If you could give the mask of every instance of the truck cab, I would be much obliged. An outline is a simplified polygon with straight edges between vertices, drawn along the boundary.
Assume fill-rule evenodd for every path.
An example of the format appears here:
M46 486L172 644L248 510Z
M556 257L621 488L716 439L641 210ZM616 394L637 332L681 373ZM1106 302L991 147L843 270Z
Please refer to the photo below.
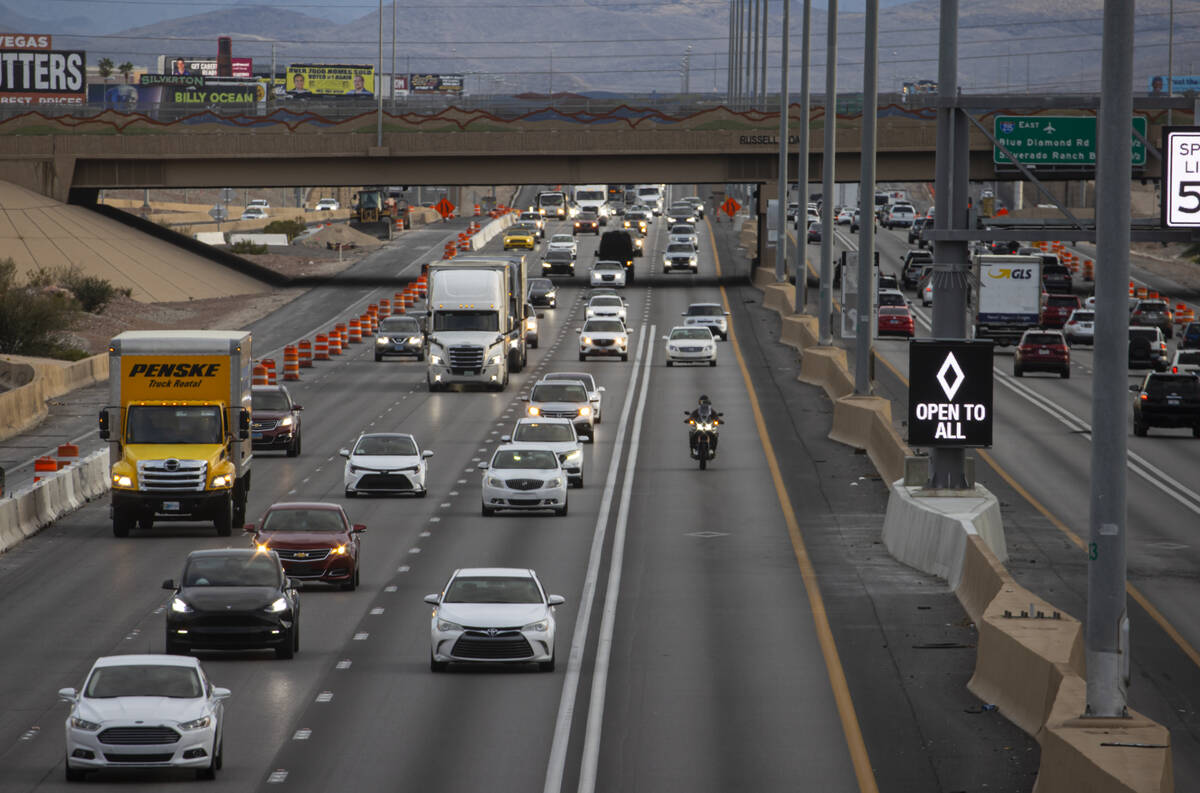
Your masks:
M435 392L457 383L483 385L497 391L504 389L508 383L514 340L523 350L524 344L523 325L514 316L508 297L508 275L504 267L489 267L482 263L439 262L430 266L428 271L429 285L427 328L428 354L427 384L430 391ZM524 295L521 295L521 315L523 320Z
M607 226L611 211L608 202L608 186L601 184L596 185L582 185L574 187L574 200L580 211L591 210L595 212L600 226Z

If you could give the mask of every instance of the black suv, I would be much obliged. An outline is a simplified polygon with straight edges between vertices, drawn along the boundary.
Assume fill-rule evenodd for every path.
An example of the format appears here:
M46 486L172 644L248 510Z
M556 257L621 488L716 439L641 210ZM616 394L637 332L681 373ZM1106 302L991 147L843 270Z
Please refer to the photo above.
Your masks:
M1138 436L1147 436L1149 427L1191 428L1193 437L1200 438L1200 375L1189 373L1184 374L1153 373L1147 374L1141 385L1130 386L1130 390L1136 394L1134 405L1134 433Z
M1073 290L1073 277L1069 268L1060 264L1044 263L1042 269L1042 280L1045 291L1051 293L1065 293L1070 294ZM1058 257L1051 255L1056 261Z

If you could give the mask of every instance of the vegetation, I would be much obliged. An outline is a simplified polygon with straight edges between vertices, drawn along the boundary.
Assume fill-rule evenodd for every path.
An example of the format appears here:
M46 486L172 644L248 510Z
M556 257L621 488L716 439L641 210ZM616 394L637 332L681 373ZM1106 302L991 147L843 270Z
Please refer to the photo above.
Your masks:
M288 238L289 243L297 236L306 230L306 225L303 220L299 218L288 220L275 220L268 224L263 230L264 233L273 234L286 234Z
M125 83L129 83L131 74L135 68L133 63L129 61L125 61L115 68L122 74Z
M114 71L114 66L113 61L109 58L105 57L97 62L97 70L100 75L106 84Z
M67 348L63 341L64 332L70 329L79 309L79 304L69 289L34 283L34 278L23 284L18 281L16 263L10 258L0 260L0 353L50 357L66 357L73 360L81 357L80 351Z
M95 276L84 275L77 267L62 267L53 269L42 268L31 273L29 277L29 287L42 290L65 289L69 292L82 310L89 313L98 314L119 294L130 296L132 291L128 288L117 288L108 280Z
M248 240L242 239L230 246L230 251L239 254L264 254L268 252L267 246L256 244Z

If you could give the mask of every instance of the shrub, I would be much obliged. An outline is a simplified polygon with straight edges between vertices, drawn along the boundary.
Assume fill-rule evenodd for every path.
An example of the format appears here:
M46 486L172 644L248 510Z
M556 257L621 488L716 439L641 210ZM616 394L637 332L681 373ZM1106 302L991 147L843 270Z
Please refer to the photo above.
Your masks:
M44 291L61 288L69 291L83 310L90 313L99 314L117 294L131 295L131 289L115 287L109 280L98 277L86 275L80 271L78 267L62 267L53 269L41 268L31 272L29 276L29 285Z
M286 234L290 243L294 238L305 231L307 227L302 219L297 218L289 220L275 220L266 225L263 231L265 233Z
M239 254L264 254L268 252L267 246L253 243L252 241L243 239L230 246L230 251Z
M57 356L67 352L62 337L71 327L79 309L79 305L69 290L57 288L46 280L53 275L44 269L32 273L26 284L18 284L16 263L11 258L0 260L0 353L36 356Z

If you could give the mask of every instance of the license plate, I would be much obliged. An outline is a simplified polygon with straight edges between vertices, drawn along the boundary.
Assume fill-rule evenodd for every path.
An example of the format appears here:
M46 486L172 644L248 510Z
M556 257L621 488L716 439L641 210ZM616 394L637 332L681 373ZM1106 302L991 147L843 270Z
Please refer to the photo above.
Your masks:
M180 502L174 501L166 501L162 503L162 512L176 512L180 511Z
M1168 397L1167 401L1168 405L1178 405L1182 403L1179 397Z
M259 440L263 438L263 432L251 432L251 440Z

